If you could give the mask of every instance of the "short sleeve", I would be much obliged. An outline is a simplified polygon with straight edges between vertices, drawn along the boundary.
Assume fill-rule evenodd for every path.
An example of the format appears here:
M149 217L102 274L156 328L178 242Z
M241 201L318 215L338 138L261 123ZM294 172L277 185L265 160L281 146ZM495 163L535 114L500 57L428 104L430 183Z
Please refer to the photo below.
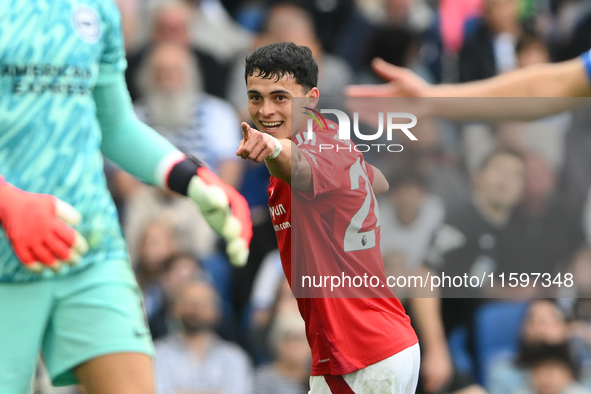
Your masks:
M588 82L591 87L591 50L589 50L581 55L581 58L583 62L588 79Z
M103 0L100 7L103 30L101 38L102 44L102 53L100 58L99 71L99 76L97 81L97 85L108 84L114 81L120 74L124 72L127 66L121 22L121 16L117 7L113 0Z
M303 140L303 134L299 134L295 141L302 154L310 164L312 176L312 190L306 192L298 191L292 188L292 191L297 192L307 199L312 199L323 194L329 193L340 188L342 175L344 172L344 168L339 168L343 162L334 152L334 149L321 149L319 144L315 138L308 140Z
M370 184L374 185L373 184L375 177L374 169L369 163L365 162L366 171L367 173Z

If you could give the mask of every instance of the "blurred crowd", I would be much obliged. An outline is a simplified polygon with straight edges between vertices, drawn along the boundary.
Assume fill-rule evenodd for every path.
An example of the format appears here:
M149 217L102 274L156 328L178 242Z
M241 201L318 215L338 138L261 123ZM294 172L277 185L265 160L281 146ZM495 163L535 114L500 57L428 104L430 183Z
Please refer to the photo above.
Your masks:
M249 121L243 66L245 56L264 44L288 40L311 48L320 70L318 86L322 96L342 96L344 88L351 83L380 83L369 67L374 56L411 69L433 84L483 79L518 68L573 58L591 49L591 1L579 0L119 0L128 59L126 78L137 115L183 151L204 159L223 180L239 189L251 205L254 233L248 265L233 269L223 253L224 247L190 200L145 185L108 162L105 167L144 300L149 327L156 342L155 370L159 394L306 394L311 360L304 327L282 271L274 231L267 209L268 170L234 156L241 137L240 121ZM415 128L418 141L397 154L372 158L390 181L390 191L380 198L382 247L387 275L408 275L427 266L434 271L461 269L573 273L577 286L555 286L541 299L526 289L506 300L443 298L439 306L446 337L439 343L423 344L422 392L466 392L500 394L591 394L591 257L591 108L586 108L528 123L454 123L427 119ZM404 302L411 317L422 320L420 304L403 291L397 294ZM62 392L50 390L40 369L37 393Z

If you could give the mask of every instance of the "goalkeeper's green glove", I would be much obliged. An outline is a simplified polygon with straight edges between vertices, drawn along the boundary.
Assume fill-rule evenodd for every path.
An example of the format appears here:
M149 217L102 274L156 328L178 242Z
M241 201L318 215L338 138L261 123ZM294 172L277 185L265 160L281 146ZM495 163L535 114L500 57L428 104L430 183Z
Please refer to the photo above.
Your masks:
M236 190L224 182L195 158L183 156L177 158L173 163L166 177L166 184L170 189L188 196L197 203L204 217L211 227L225 239L227 247L226 251L232 264L236 266L244 266L248 258L250 241L252 237L252 225L248 203Z
M79 223L81 219L80 213L70 205L50 195L30 193L19 189L9 184L0 175L0 222L10 242L17 257L26 268L36 273L42 272L44 268L48 267L55 271L59 270L62 264L76 264L88 250L88 245L84 238L71 227Z

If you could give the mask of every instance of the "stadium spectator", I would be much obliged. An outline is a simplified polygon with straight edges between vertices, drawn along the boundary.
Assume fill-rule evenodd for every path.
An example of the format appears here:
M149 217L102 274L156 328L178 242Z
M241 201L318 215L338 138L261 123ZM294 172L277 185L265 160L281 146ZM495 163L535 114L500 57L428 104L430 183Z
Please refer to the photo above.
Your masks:
M435 14L425 0L383 0L385 20L383 22L384 25L406 27L416 31L423 31L430 27L434 20Z
M568 126L571 120L571 115L567 113L561 114L522 124L517 130L513 130L513 134L518 134L514 138L520 141L520 145L516 147L541 155L551 166L555 172L560 171L564 163L565 147L565 137ZM532 32L525 32L518 41L516 47L516 52L519 68L546 64L551 62L549 51L545 41L539 34Z
M564 144L567 153L564 158L564 164L562 177L563 187L566 193L572 194L578 198L585 199L591 186L591 155L589 155L591 148L591 130L588 126L591 118L591 108L587 105L574 111L572 117L572 121L569 128L566 133Z
M513 265L517 272L548 272L554 274L565 269L574 256L575 252L583 246L585 241L581 220L582 212L580 202L566 195L557 188L557 176L542 157L535 155L527 155L525 162L525 181L524 198L516 216L517 225L511 228L517 231L514 237L522 242L516 243L514 249L509 258L507 266Z
M141 67L154 45L165 43L171 43L188 47L194 57L195 75L203 85L203 90L210 94L222 97L225 91L228 70L227 62L219 60L193 44L190 29L192 22L193 9L180 0L172 0L158 5L153 9L151 19L151 27L149 41L127 55L128 65L126 72L126 78L131 97L135 102L141 95L141 85L137 78Z
M457 53L461 49L465 36L466 22L481 16L484 0L440 0L438 3L438 14L443 48L446 52Z
M443 200L446 211L453 210L471 200L471 191L467 175L460 165L460 151L455 131L448 123L440 122L427 118L422 118L412 130L419 136L418 141L404 145L404 150L397 154L396 161L389 160L382 162L388 156L381 154L375 155L375 162L381 164L386 168L399 167L402 171L413 168L425 178L428 191Z
M519 20L519 0L485 0L483 18L473 32L466 37L459 58L459 73L460 81L464 82L483 79L512 70L518 66L515 51L515 46L523 30Z
M556 173L560 171L564 163L565 149L565 138L572 116L568 113L560 114L529 122L504 122L493 125L480 124L471 124L464 127L463 136L466 159L470 168L481 161L483 157L498 144L522 151L541 155L551 166ZM519 68L549 63L550 61L548 50L544 41L540 35L532 32L524 32L516 46L516 53ZM490 100L490 104L494 104L494 100ZM482 105L486 105L485 100Z
M267 254L263 260L255 278L250 301L250 305L253 309L251 322L256 326L265 326L270 322L273 309L278 301L282 297L280 292L284 284L285 278L281 264L279 251L276 249Z
M367 42L367 46L363 52L363 68L360 74L359 81L366 83L378 83L381 81L371 70L371 62L374 58L379 57L392 64L402 67L408 67L429 82L434 82L434 78L429 71L421 61L420 54L422 44L418 34L408 28L395 26L387 26L377 28L370 37Z
M133 262L136 269L136 275L140 286L148 283L160 273L163 262L178 250L178 246L174 230L169 224L164 221L152 221L146 223L142 228L141 236L138 246L138 259Z
M498 355L496 360L492 364L490 370L490 376L486 377L487 385L490 394L514 394L527 388L528 384L527 374L521 362L531 351L541 344L550 344L554 345L566 342L569 334L567 321L563 313L556 303L548 299L538 299L532 301L527 310L525 319L522 325L517 354L504 354Z
M298 312L295 310L291 312L284 312L277 315L272 327L269 340L274 351L275 359L272 363L259 367L256 371L254 379L254 392L258 394L308 394L308 384L309 372L311 365L311 356L307 341L304 322Z
M176 298L178 291L188 284L196 280L205 278L206 275L198 262L189 254L181 252L171 255L161 263L161 268L159 273L152 282L152 287L155 291L150 292L151 296L158 295L159 297L158 309L152 312L148 317L148 322L152 338L156 340L166 336L174 325L171 308L172 301ZM147 312L148 306L146 296L145 307Z
M124 37L124 42L126 51L130 51L140 38L141 31L139 26L141 18L140 17L142 1L138 0L115 0L121 14L122 29Z
M211 56L220 63L226 65L232 59L239 55L240 52L251 45L252 39L251 33L236 23L221 6L219 2L215 1L185 0L185 3L189 5L191 13L191 18L189 22L191 40L192 44L203 52Z
M390 189L384 198L379 199L382 240L381 247L387 275L396 276L400 275L415 274L425 259L430 242L436 229L440 227L444 219L445 213L443 202L436 196L428 193L425 178L415 169L406 169L402 168L389 178ZM395 292L398 297L403 296L403 292L399 290Z
M534 32L524 32L517 42L515 47L518 67L526 67L541 64L549 63L551 60L549 50L542 36Z
M251 311L249 322L248 343L248 349L254 360L257 364L269 362L273 359L273 349L268 339L274 323L278 316L285 314L298 313L298 309L287 280L283 273L281 265L279 265L282 277L276 279L276 263L281 264L278 251L273 251L264 260L255 280L250 303ZM270 279L270 285L262 283L266 279Z
M267 191L269 184L269 174L265 165L261 163L257 166L249 167L245 173L243 192L247 196L253 219L253 240L251 241L249 258L246 266L233 271L231 281L231 298L232 306L236 316L242 316L250 310L249 302L253 289L255 279L261 266L270 253L277 250L277 243L274 229L269 213L267 204L268 196Z
M589 394L591 391L584 387L578 382L579 370L579 365L573 358L567 343L552 345L541 345L530 351L521 361L524 366L528 368L531 384L529 388L517 393L519 394Z
M346 23L350 26L337 37L337 44L332 51L347 61L357 73L364 72L367 64L364 55L367 51L368 47L375 46L375 41L378 36L384 50L386 46L390 46L389 50L383 52L385 57L398 59L405 55L405 47L409 45L408 33L412 32L413 38L413 49L418 52L420 41L415 39L421 36L425 36L424 32L431 28L431 33L439 37L434 27L435 15L434 7L425 0L380 0L371 2L357 1L357 14ZM429 45L427 57L432 60L438 56L439 48L435 49ZM414 66L419 66L419 62L415 61Z
M591 5L588 1L564 1L556 5L556 10L552 33L554 44L553 48L556 60L561 61L568 60L579 56L591 48Z
M177 250L174 231L170 226L163 222L150 222L144 227L139 246L139 252L135 267L135 272L138 283L143 292L144 302L144 307L148 321L150 330L154 339L162 336L165 330L160 323L166 306L165 294L160 281L160 277L163 271L165 261L171 257Z
M213 287L206 282L192 282L180 289L173 305L174 316L178 319L182 327L181 332L170 335L156 344L155 363L155 372L158 394L194 393L252 394L252 369L250 361L244 351L235 344L223 340L213 331L221 318L220 300Z
M267 13L274 5L281 3L291 4L307 11L311 16L318 40L323 48L329 52L339 54L341 44L346 43L348 47L354 50L359 48L359 42L355 39L357 35L363 37L365 32L371 30L371 26L364 16L359 12L356 0L343 0L332 2L319 2L315 0L279 0L271 2L267 9ZM356 51L357 56L360 51Z
M503 263L515 242L519 242L506 230L512 225L513 211L522 196L524 185L524 164L523 157L515 151L500 149L491 153L481 165L480 169L474 178L473 202L448 213L445 223L435 234L426 260L428 268L439 273L443 271L450 276L474 275L504 271ZM453 372L445 338L456 328L463 327L469 331L469 350L475 363L473 340L472 321L474 314L482 299L469 297L483 296L477 289L468 289L458 294L458 289L446 288L441 291L441 299L420 297L412 300L412 309L415 325L418 330L424 350L421 369L426 392L435 392L448 384L451 391L469 387L475 387L476 379L474 374L460 371Z
M574 285L565 296L575 297L582 299L591 298L591 249L589 246L585 246L576 253L569 267L568 271L573 273L573 277L576 278ZM580 317L579 313L572 313L573 319L582 318L591 322L591 309L587 310L586 306L580 311L584 311Z
M180 253L175 253L164 262L162 273L160 276L160 280L163 289L167 297L168 301L170 301L176 298L180 289L181 289L186 285L198 279L202 279L207 276L200 264L192 255L182 252Z
M574 282L574 286L565 291L560 295L565 297L560 301L568 301L567 309L570 322L571 336L577 359L581 362L582 372L581 381L587 388L591 389L591 248L585 247L580 250L575 256L568 270L573 276Z
M214 172L218 174L225 182L235 186L240 182L242 171L242 164L235 154L235 146L240 140L241 135L236 114L229 103L204 93L201 88L201 82L195 71L194 60L189 50L177 44L159 44L153 48L146 60L145 67L141 73L142 88L145 93L143 99L134 106L138 117L154 128L183 152L203 158Z

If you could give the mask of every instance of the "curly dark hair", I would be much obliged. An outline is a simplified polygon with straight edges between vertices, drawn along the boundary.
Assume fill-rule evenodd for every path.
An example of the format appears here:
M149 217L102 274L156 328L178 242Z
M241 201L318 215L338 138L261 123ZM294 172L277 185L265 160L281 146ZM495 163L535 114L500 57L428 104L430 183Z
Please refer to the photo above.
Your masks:
M303 86L307 91L317 86L318 76L318 66L313 58L311 50L305 46L299 46L291 42L278 42L259 48L250 55L246 57L245 76L245 80L249 77L253 76L268 79L274 79L278 81L286 75L295 79L298 84Z

